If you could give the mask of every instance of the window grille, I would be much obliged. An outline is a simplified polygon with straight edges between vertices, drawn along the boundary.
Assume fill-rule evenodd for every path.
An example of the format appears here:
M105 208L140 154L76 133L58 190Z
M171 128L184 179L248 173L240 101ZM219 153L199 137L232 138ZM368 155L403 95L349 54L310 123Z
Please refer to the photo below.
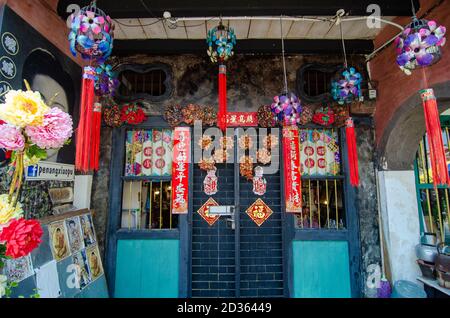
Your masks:
M172 133L172 129L151 129L147 130L130 130L126 132L125 149L125 159L122 210L122 228L133 229L173 229L178 227L178 216L172 214L171 207L171 196L172 186L171 182L172 164L172 152L173 146Z
M345 211L343 193L343 182L344 178L342 174L341 163L341 154L338 130L334 129L300 129L300 153L302 180L303 209L302 213L296 215L296 228L303 229L319 229L342 230L346 228Z

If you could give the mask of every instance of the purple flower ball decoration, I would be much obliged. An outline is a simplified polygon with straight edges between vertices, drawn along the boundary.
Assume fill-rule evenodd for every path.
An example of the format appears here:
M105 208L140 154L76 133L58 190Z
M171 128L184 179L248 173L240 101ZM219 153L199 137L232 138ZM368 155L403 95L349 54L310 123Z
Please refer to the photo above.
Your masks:
M111 55L113 46L114 26L112 22L112 19L101 10L97 8L95 4L92 4L83 8L77 13L75 13L70 16L71 22L71 29L69 36L70 50L75 57L79 51L83 59L90 59L104 61Z
M344 70L341 75L337 80L333 80L331 85L332 89L331 93L334 100L340 105L349 104L357 100L362 96L361 87L362 78L361 74L357 72L355 68L351 67Z
M95 94L98 96L109 96L107 95L113 96L119 84L117 77L117 73L112 70L112 66L107 64L99 64L95 70L96 74L95 81Z
M285 126L289 126L296 125L300 122L300 117L302 109L300 101L297 96L291 93L292 94L287 94L276 96L274 97L274 101L271 106L271 110L275 115L276 121Z
M397 63L403 72L409 75L417 68L430 66L438 62L441 57L441 52L440 48L444 46L446 42L445 34L446 32L446 26L438 25L435 21L419 20L416 17L414 20L395 41L397 49Z

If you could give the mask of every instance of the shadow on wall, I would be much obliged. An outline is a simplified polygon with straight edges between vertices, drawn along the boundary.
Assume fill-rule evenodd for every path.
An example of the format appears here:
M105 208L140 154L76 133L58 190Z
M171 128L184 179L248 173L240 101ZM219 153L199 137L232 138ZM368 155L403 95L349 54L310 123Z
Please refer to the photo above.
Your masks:
M53 97L54 103L50 107L57 107L70 114L74 119L75 102L76 101L73 82L69 74L65 72L61 65L55 57L45 50L38 49L31 52L25 61L23 69L22 78L27 80L30 84L32 90L39 91L47 104L48 104ZM51 150L47 151L48 155L47 161L71 164L74 164L75 150L75 146L73 140L70 144L65 146L59 150Z
M414 159L421 139L424 135L426 130L425 121L421 98L418 91L399 107L384 131L377 150L378 156L378 168L381 170L391 170L398 171L413 170ZM433 86L437 100L438 106L441 113L450 108L450 80Z

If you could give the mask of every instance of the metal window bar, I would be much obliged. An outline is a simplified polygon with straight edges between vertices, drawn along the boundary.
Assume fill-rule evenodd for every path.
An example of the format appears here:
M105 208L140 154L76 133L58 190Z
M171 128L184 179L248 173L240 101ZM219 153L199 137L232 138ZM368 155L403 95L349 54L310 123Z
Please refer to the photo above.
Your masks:
M450 228L450 221L449 190L449 186L442 186L436 187L432 184L433 180L433 175L430 167L429 146L425 135L420 142L416 158L416 185L418 189L420 217L423 226L420 226L424 232L430 232L436 234L444 242L446 227ZM450 140L448 127L443 127L443 134L444 144L448 147Z
M124 213L123 219L124 225L128 230L141 229L146 229L150 230L159 229L173 229L178 227L178 215L173 214L170 202L172 187L172 182L170 176L162 176L163 169L157 168L157 174L145 176L123 176L124 183L123 192L124 198L128 197L130 206L127 206L123 212ZM150 132L157 131L161 133L161 141L152 144L154 149L163 145L163 136L164 132L171 132L167 129L151 129ZM146 131L139 129L143 136ZM135 190L138 183L140 185L139 190ZM131 158L129 159L132 163L136 158ZM137 211L132 208L137 207L141 209ZM139 202L132 203L133 198ZM139 191L137 194L132 191Z

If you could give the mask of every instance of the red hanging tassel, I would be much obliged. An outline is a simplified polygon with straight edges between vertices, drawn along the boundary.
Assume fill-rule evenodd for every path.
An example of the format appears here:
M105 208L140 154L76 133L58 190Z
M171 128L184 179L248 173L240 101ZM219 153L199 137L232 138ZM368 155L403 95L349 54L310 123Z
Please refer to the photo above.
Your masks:
M436 98L433 89L425 89L420 91L423 104L426 126L427 136L430 149L430 158L432 169L433 179L433 183L435 186L442 185L450 185L450 181L446 157L442 135L442 131L440 121Z
M220 64L219 67L219 76L218 74L219 81L218 85L219 91L219 105L218 118L217 123L218 121L218 127L223 131L225 131L227 127L227 96L226 71L226 67L224 64Z
M93 110L95 94L94 90L95 70L93 67L88 66L84 68L82 84L80 112L80 119L76 134L76 149L75 168L80 171L87 172L90 167L89 163L90 159L90 148L92 136L91 137L93 116Z
M346 138L348 157L349 164L350 180L351 186L355 187L359 186L359 171L358 158L356 141L356 137L354 127L354 123L352 118L348 118L346 121Z
M99 167L99 161L100 141L101 121L102 107L101 103L95 103L94 106L93 111L92 134L92 142L90 152L90 160L89 169L97 171Z

